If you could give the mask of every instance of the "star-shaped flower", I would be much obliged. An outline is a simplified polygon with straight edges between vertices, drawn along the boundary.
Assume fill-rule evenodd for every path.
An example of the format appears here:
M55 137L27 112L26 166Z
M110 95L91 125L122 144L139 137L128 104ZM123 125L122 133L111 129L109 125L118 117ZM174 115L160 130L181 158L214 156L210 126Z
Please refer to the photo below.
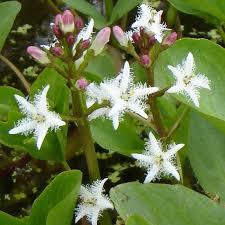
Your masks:
M150 182L161 175L162 173L174 176L177 180L180 180L180 177L173 162L176 152L181 149L184 145L185 144L177 144L179 145L173 144L169 145L167 151L163 151L163 149L162 144L158 141L156 139L154 135L150 132L149 137L149 139L145 146L145 150L143 154L132 154L132 158L133 157L138 160L140 166L146 167L147 169L147 175L145 179L144 183L146 183Z
M103 194L104 190L103 187L108 178L105 179L96 181L91 185L89 186L83 186L82 184L80 191L80 195L81 203L77 206L75 214L76 218L75 219L75 223L77 223L82 217L86 216L89 221L90 221L92 225L97 225L97 223L98 219L101 214L102 211L106 209L112 209L114 208L107 195Z
M139 84L135 85L133 81L133 77L130 68L129 63L125 62L124 68L121 72L116 78L108 80L103 81L99 86L95 84L90 84L87 88L88 101L92 103L96 102L100 103L105 100L109 102L109 106L97 110L92 113L89 117L89 119L94 119L101 116L105 116L112 119L113 123L114 129L117 129L119 125L119 122L125 112L132 112L137 114L147 119L148 115L145 113L147 96L150 94L155 92L160 89L156 87L149 87L145 84Z
M61 126L65 125L65 122L61 120L60 116L57 113L50 111L49 112L47 98L46 96L50 86L48 84L40 93L35 95L34 98L33 104L29 103L26 99L18 95L14 95L18 103L19 107L23 114L27 117L18 121L16 127L10 130L8 134L17 134L21 133L25 135L27 135L33 133L37 143L37 148L40 149L45 137L46 136L49 129L54 130L56 130Z
M164 35L165 30L169 30L164 23L161 23L161 18L163 11L158 11L158 12L149 5L143 3L139 6L138 15L136 18L136 21L132 24L131 28L135 29L132 31L138 33L140 32L140 28L144 29L145 32L150 35L154 35L155 39L160 43L161 43ZM129 32L128 31L128 36L131 37L131 33Z
M171 65L168 65L169 70L171 71L174 76L176 80L176 81L175 85L168 89L167 92L170 93L182 93L189 97L194 103L198 108L199 106L199 100L200 96L199 89L203 88L211 90L210 89L209 84L210 82L208 78L204 75L199 73L196 74L195 70L196 70L193 54L189 51L188 55L181 65L180 64L175 67Z

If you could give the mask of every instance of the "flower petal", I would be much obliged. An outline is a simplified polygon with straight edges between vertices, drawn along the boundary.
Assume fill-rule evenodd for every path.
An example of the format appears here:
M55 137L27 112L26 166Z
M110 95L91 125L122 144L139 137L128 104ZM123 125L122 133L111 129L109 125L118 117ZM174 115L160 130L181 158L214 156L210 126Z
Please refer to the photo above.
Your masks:
M90 221L92 225L97 225L98 217L99 217L100 209L97 207L93 209L91 221Z
M141 107L142 106L140 106L137 104L134 103L136 102L132 103L128 102L127 108L131 110L129 111L131 111L141 116L146 119L148 118L148 116Z
M193 54L190 52L189 51L188 55L185 60L183 64L185 73L187 74L185 75L191 75L193 72L195 66Z
M184 86L177 83L178 84L176 84L168 89L166 92L169 93L177 93L181 92L186 88Z
M157 140L151 131L149 134L149 142L148 142L150 146L151 149L149 150L154 154L158 154L162 152L162 147L160 142L158 141Z
M168 161L164 161L163 165L163 169L166 170L164 171L172 175L178 180L180 180L180 176L175 167L176 166L174 166Z
M209 81L208 77L205 76L201 74L199 74L197 75L191 79L191 85L195 86L193 87L198 87L205 88L210 90L210 86L209 85L210 81Z
M122 71L121 76L120 88L123 94L124 93L127 91L127 90L129 86L129 85L132 81L132 77L130 71L130 67L128 61L126 61L124 65L124 67Z
M12 134L25 133L25 134L30 132L34 130L35 129L37 124L36 121L28 121L25 119L23 120L22 120L18 123L21 124L16 127L10 130L9 129L9 134Z
M43 124L38 124L35 130L35 133L37 148L40 150L42 144L46 135L47 135L48 129L49 127L45 125L47 124L42 123Z
M172 147L171 148L167 150L168 151L164 153L164 157L165 159L169 159L174 155L175 155L177 151L178 151L185 146L183 145L185 144L176 144L178 145L175 144L170 146Z
M89 122L90 121L99 117L105 116L109 117L108 116L110 109L109 107L102 107L104 108L100 108L91 113L88 117Z
M47 85L40 93L34 96L34 105L38 112L42 114L44 114L48 112L48 106L47 97L47 93L50 87L50 85Z
M153 162L152 157L148 155L133 153L135 154L131 154L131 156L137 160L141 163L142 163L147 166L147 165L151 165Z
M175 67L171 65L169 65L167 66L170 71L171 71L175 78L179 80L183 78L184 76L184 75L180 68L179 67Z
M185 91L187 94L191 99L197 108L198 106L199 108L199 92L195 89L191 87L189 87L185 89Z
M31 104L24 98L18 95L14 95L18 103L20 109L24 114L28 115L32 115L36 114L36 110L34 106Z
M160 167L156 165L153 165L152 169L149 171L148 172L148 173L144 181L144 183L148 183L155 179L160 169Z

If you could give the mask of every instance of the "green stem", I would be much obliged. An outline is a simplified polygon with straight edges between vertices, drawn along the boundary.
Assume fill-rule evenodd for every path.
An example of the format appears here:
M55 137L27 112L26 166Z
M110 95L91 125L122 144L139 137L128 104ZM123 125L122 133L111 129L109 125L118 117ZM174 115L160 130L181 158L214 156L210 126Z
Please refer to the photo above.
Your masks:
M67 162L65 160L63 163L62 161L63 167L64 165L65 170L71 170L71 169Z
M52 0L46 0L48 6L52 13L56 14L60 14L61 12L57 6L56 6Z
M104 0L105 10L105 14L108 19L110 18L113 7L113 0Z
M225 43L225 33L222 26L223 25L217 27L220 34L224 43Z
M162 122L160 112L156 103L156 98L153 96L149 96L148 98L148 102L150 106L151 111L153 116L153 121L159 135L162 138L166 136L166 132ZM147 78L148 83L150 86L154 86L154 76L153 72L151 68L146 68L148 77Z
M84 115L85 115L85 104L83 104L83 93L78 91L72 90L72 100L74 116L78 115L83 118L82 119L77 121L77 123L79 135L80 140L82 144L82 147L84 151L87 163L88 170L89 172L90 181L92 181L96 180L100 178L100 174L98 164L97 158L94 145L91 134L89 123L87 119Z
M65 121L71 122L75 122L79 120L80 118L72 116L62 115L59 116Z
M173 125L170 129L165 139L166 139L166 140L170 138L179 126L182 121L186 115L189 110L189 107L186 106L185 108L179 116Z
M27 80L26 80L24 76L20 71L12 62L2 55L0 53L0 60L1 60L9 67L11 68L9 69L12 69L20 80L27 92L29 95L30 89L30 85Z

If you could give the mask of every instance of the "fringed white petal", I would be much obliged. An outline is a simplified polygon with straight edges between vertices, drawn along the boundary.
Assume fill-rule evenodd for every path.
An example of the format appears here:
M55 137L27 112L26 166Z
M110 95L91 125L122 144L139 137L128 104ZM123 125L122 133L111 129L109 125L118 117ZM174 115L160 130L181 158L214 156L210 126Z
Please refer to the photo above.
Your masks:
M148 171L147 175L144 181L144 183L148 183L154 180L157 176L160 170L160 167L156 166L158 165L153 165L153 166L150 171Z
M21 133L23 134L27 134L31 132L36 129L36 125L37 125L36 121L34 121L23 119L25 120L21 120L18 125L14 128L10 130L9 129L9 134L17 134Z
M39 112L43 114L47 113L48 111L47 93L50 87L49 85L45 86L44 88L39 94L35 95L34 100L34 105L38 112L39 114Z
M172 175L173 176L178 180L180 180L180 176L176 169L177 168L168 161L164 161L163 166L165 172Z
M176 151L178 151L185 146L183 145L185 144L176 144L178 145L174 144L172 145L170 145L170 149L166 150L168 151L164 153L164 158L168 160L169 159L174 155L178 152Z
M24 98L18 95L14 95L18 103L19 107L22 112L23 113L27 115L31 115L36 114L37 111L36 111L35 107L31 104Z
M88 117L89 121L90 121L99 117L104 117L104 116L108 117L108 116L110 109L109 107L102 107L104 108L100 108L91 113Z
M192 74L195 68L194 58L192 53L190 52L189 51L188 55L185 60L183 64L184 68L185 74L190 75Z
M35 130L35 136L37 143L37 148L40 150L41 147L45 137L47 135L48 129L49 127L45 125L47 124L42 123L44 124L37 124L37 126Z

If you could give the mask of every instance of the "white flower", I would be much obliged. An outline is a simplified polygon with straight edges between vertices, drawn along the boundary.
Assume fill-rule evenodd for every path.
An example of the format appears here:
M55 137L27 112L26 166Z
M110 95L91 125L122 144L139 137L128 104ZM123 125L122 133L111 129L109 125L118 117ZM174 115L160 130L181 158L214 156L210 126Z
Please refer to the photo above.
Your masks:
M146 167L147 169L147 175L145 179L144 183L146 183L150 182L156 178L162 173L174 176L177 180L180 180L180 177L173 163L173 160L177 151L181 149L184 145L185 144L177 144L179 145L173 144L169 145L167 151L163 151L161 143L157 141L153 134L150 131L149 135L149 139L145 146L145 152L142 154L132 154L132 158L133 157L139 161L140 166Z
M77 206L75 214L76 218L75 219L75 223L76 223L82 218L87 215L87 219L91 222L92 225L97 225L97 222L100 215L103 210L108 209L114 209L113 205L110 201L108 196L103 194L104 191L103 187L108 178L105 178L107 179L95 181L92 185L88 186L83 186L82 184L80 191L80 195L81 203Z
M49 129L54 130L56 130L61 126L65 125L65 122L61 120L60 116L54 112L48 110L48 104L46 96L50 86L48 84L40 93L35 95L33 104L29 103L26 99L18 95L14 95L18 103L19 107L22 112L27 117L18 121L16 127L10 130L8 134L16 134L21 133L25 135L27 135L31 133L33 133L37 143L37 148L40 149L44 139Z
M195 75L195 65L194 58L191 52L189 52L187 58L183 61L181 65L177 65L176 67L169 65L168 66L169 69L173 74L176 79L176 81L175 85L168 89L167 92L170 93L182 93L189 97L194 103L198 108L199 106L199 102L200 94L198 89L203 88L211 90L210 89L209 84L210 82L208 78L204 75L199 73Z
M132 32L138 32L139 34L140 28L143 28L146 33L150 35L154 35L154 36L159 43L161 43L164 35L164 31L169 30L164 23L161 23L161 17L163 12L162 10L157 12L157 11L150 6L146 4L142 4L139 6L138 15L136 18L136 21L132 24L131 28L135 29ZM129 38L130 36L131 38L131 32L127 32Z
M94 113L89 116L89 120L90 119L96 118L100 116L105 116L112 119L113 123L114 129L117 129L119 125L119 122L125 112L132 112L137 114L147 119L148 115L145 112L146 106L145 102L147 99L147 95L155 92L160 89L156 87L149 87L148 88L146 84L142 85L142 84L135 85L133 81L133 77L130 68L129 63L126 61L124 67L122 71L115 79L105 80L98 86L95 84L90 84L87 88L88 101L92 103L96 102L100 103L105 100L110 102L110 106L94 111Z

